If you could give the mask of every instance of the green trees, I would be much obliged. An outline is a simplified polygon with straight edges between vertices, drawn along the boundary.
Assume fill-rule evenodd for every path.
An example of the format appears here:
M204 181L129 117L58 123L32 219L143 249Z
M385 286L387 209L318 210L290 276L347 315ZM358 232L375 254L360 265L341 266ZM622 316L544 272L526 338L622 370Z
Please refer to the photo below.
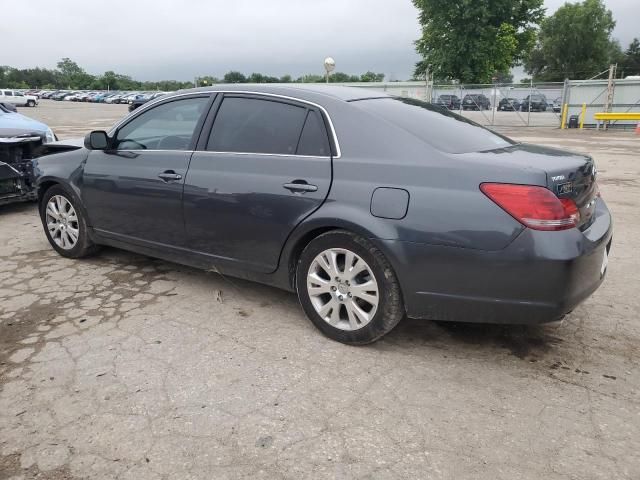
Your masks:
M625 52L620 66L618 67L623 75L640 75L640 40L635 37Z
M66 57L57 63L57 71L60 83L67 88L72 89L77 89L86 88L85 86L90 84L94 79L94 77L88 74L75 62Z
M611 61L615 61L620 55L619 45L610 38L615 25L611 11L606 8L602 0L585 0L577 3L567 3L542 22L537 44L525 62L525 70L537 80L550 81L562 81L566 78L589 78L606 69Z
M467 83L489 83L496 74L509 72L510 68L520 62L529 52L535 41L535 26L540 23L544 15L543 0L412 0L419 11L419 21L422 28L422 37L416 41L416 49L424 59L416 65L416 76L424 75L429 66L439 80L454 79Z
M385 79L385 74L383 73L377 73L369 71L368 70L365 74L361 75L360 81L363 82L381 82Z

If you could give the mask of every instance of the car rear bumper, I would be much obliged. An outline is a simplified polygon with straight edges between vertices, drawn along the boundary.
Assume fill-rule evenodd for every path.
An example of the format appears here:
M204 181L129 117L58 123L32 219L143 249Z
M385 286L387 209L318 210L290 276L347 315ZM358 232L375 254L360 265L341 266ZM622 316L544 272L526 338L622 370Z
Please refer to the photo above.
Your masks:
M612 219L604 202L598 198L594 221L584 233L576 229L554 232L547 232L525 229L508 247L500 251L486 251L395 241L381 241L381 247L386 250L392 260L402 287L408 316L414 318L486 323L533 324L559 320L593 293L603 281L606 271L602 271L605 254L610 249L612 236Z

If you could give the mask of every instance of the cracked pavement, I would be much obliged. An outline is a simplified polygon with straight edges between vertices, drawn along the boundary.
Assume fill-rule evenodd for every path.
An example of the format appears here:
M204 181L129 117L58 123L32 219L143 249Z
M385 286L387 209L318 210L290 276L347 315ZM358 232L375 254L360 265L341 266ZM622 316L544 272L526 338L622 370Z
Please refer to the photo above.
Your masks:
M640 234L639 138L630 133L561 132L556 130L520 129L506 132L518 139L593 153L599 167L601 190L617 221L607 279L597 293L560 323L534 327L477 325L405 320L385 339L368 347L348 347L325 339L304 316L294 294L105 247L94 257L77 261L61 258L48 246L33 203L0 207L0 479L301 479L305 478L434 479L636 479L640 477L639 260L634 246ZM108 105L59 105L43 101L36 111L69 126L75 117L116 118L124 109ZM62 138L76 131L55 129Z

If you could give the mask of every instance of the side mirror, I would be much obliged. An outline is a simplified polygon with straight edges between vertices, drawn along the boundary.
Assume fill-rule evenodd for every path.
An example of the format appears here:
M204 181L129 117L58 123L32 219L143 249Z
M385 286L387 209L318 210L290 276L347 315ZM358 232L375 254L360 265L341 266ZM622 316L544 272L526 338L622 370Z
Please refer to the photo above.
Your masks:
M107 150L109 147L109 138L106 132L101 130L91 132L85 136L84 143L85 148L92 150Z

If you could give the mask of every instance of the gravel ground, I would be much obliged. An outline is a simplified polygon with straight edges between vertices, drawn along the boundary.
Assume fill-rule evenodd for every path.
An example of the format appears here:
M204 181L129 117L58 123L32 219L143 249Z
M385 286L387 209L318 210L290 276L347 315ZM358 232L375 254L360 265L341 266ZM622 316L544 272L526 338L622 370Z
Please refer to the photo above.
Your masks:
M514 128L506 132L517 139L592 153L599 166L601 190L616 219L608 276L602 288L561 323L532 327L489 326L406 320L380 343L355 349L324 339L305 318L294 296L277 290L112 249L80 262L60 258L47 244L33 204L0 207L0 479L222 479L226 478L515 479L640 479L639 258L635 250L640 233L640 138L630 133L606 133ZM62 139L111 124L126 112L125 107L43 101L39 107L22 112L48 122Z

